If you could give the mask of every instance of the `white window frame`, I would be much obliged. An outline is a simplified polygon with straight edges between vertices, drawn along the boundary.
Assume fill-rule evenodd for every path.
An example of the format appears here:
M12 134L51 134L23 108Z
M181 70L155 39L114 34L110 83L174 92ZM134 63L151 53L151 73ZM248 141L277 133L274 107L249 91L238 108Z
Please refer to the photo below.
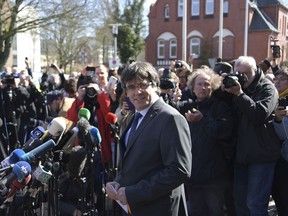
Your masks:
M197 37L193 37L191 38L190 38L189 42L189 46L190 54L194 55L198 58L200 56L201 52L201 39ZM195 48L196 46L196 50L195 52Z
M200 0L191 0L191 16L199 16L200 14Z
M171 41L170 39L169 46L169 53L170 59L174 58L174 60L177 56L177 41L176 39L172 39ZM175 52L175 54L172 53Z
M169 4L166 4L164 10L164 17L165 19L169 19L170 17L170 11Z
M165 41L163 40L158 40L157 45L157 58L160 59L164 59L165 57ZM162 55L161 53L162 51Z
M183 17L183 11L184 9L182 8L184 7L183 3L184 5L183 1L185 0L178 0L178 17Z
M223 2L223 12L224 14L228 14L229 8L229 2L230 1L226 0Z
M206 0L205 14L208 15L213 15L214 13L214 0Z

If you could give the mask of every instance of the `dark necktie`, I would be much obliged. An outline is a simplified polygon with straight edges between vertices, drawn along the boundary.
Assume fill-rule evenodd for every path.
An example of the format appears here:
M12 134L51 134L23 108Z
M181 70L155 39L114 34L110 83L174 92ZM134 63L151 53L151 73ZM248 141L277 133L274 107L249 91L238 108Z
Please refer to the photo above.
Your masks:
M142 117L141 113L138 112L136 113L135 114L131 127L128 139L128 143L129 143L135 132L138 124L138 120Z

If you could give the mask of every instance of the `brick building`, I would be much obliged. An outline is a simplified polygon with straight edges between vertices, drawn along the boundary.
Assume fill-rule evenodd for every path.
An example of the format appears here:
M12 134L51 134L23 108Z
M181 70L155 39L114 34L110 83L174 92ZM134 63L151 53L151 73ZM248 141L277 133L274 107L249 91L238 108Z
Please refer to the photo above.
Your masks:
M146 39L146 60L157 67L161 67L168 66L172 60L178 59L182 59L182 32L183 0L157 0L151 7L148 15L149 23L149 33ZM248 20L247 55L251 55L259 62L263 59L268 56L271 51L271 37L278 39L277 45L280 45L282 53L280 61L285 61L288 54L288 28L287 24L288 8L287 1L275 0L249 0ZM189 56L193 54L193 65L208 64L208 59L212 60L210 63L218 57L219 37L219 22L220 0L187 0L187 46L186 50L187 62ZM222 56L223 60L228 61L236 58L244 53L245 11L246 0L224 0L223 9L223 43Z

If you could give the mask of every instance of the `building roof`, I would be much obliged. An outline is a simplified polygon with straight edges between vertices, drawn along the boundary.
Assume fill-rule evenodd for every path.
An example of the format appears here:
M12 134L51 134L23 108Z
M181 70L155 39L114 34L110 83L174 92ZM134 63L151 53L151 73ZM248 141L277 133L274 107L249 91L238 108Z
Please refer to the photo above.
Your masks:
M268 15L262 10L257 6L260 4L256 4L253 2L249 2L250 7L253 8L254 12L251 23L249 29L250 31L263 30L268 30L278 32L278 31L275 25L270 19ZM274 0L270 0L271 2ZM274 1L275 3L275 0Z
M270 6L281 5L287 8L288 8L288 1L286 0L258 0L257 3L259 7L266 6Z

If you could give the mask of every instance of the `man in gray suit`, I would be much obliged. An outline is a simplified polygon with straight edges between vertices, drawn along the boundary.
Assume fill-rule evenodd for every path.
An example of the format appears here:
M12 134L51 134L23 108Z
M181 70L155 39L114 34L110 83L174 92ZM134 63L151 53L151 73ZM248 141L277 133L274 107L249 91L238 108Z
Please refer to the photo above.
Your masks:
M132 62L123 72L121 76L121 83L129 98L135 107L135 116L140 116L138 122L133 120L129 124L123 134L119 142L122 159L122 164L120 172L113 182L106 183L106 192L110 198L130 207L131 215L138 216L184 216L188 215L183 183L187 181L190 177L192 164L191 141L188 124L184 117L175 109L164 102L158 95L158 89L159 81L157 73L155 69L151 64L144 62ZM137 128L134 133L133 123L136 122Z

